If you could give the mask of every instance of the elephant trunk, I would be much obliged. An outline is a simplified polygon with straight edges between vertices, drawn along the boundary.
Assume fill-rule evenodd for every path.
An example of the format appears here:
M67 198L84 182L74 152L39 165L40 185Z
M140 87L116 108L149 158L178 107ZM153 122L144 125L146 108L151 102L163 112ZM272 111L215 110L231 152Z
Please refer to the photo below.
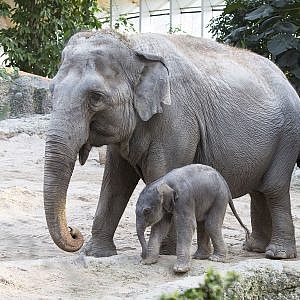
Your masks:
M137 220L136 223L136 227L138 238L140 242L142 249L142 255L141 253L142 258L146 258L147 254L147 245L146 240L144 235L146 227L144 223Z
M67 226L65 209L66 205L66 196L68 187L75 163L77 155L77 151L72 151L70 147L66 146L62 138L54 135L48 135L47 137L45 157L44 182L44 205L47 223L50 234L53 240L58 247L69 252L75 252L81 248L84 240L82 235L78 229L72 228Z

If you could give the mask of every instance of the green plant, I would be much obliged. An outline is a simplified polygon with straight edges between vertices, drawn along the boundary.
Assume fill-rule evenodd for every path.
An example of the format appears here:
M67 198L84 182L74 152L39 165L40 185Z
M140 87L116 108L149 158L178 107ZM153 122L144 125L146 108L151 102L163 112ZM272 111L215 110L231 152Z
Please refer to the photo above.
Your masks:
M10 12L10 4L9 6L6 2L0 1L0 16L6 17L9 16Z
M19 77L19 69L15 67L9 67L11 68L5 67L0 67L0 78L4 79L5 80L11 80L15 79Z
M118 32L132 33L137 31L135 29L133 23L129 22L126 15L120 15L115 21L113 26L115 30L120 31ZM108 16L108 21L106 22L109 22L109 18Z
M211 19L208 25L209 29L209 32L211 32L213 37L215 37L217 41L223 43L228 42L227 38L232 32L236 31L237 33L243 31L243 29L249 27L249 30L254 30L251 23L245 20L246 13L253 10L258 6L266 1L258 0L225 0L226 6L223 12L220 16ZM246 45L237 43L235 46L243 47ZM257 48L255 52L259 52L259 48Z
M276 0L270 1L254 0L250 1L240 0L227 0L225 10L219 17L212 19L209 25L211 27L210 31L217 41L227 43L235 46L249 49L274 61L286 75L297 91L300 95L300 0Z
M182 34L186 34L187 33L183 30L182 29L180 25L175 27L170 27L168 31L169 34L174 34L178 33Z
M212 269L208 269L208 270L205 276L204 283L200 284L198 288L193 288L189 289L182 293L176 292L170 295L165 295L161 296L160 300L217 300L224 299L225 294L228 299L236 299L234 294L230 293L230 289L235 282L239 280L238 275L234 272L228 272L223 279L219 273Z
M1 0L0 1L0 15L9 17L14 27L0 30L0 42L7 57L4 62L6 66L16 66L25 71L44 76L52 76L56 73L60 60L60 54L67 40L77 31L83 29L97 29L102 27L102 23L95 17L99 10L97 6L97 1L93 0L36 0L32 1L22 0L15 0L15 7L12 8Z
M5 66L16 66L21 70L39 75L51 77L56 73L60 62L61 52L69 38L76 32L85 29L101 29L104 23L109 23L109 16L100 22L96 15L102 11L99 8L96 0L36 0L32 1L22 0L15 0L16 7L12 8L2 0L0 0L0 16L5 16L10 18L14 26L11 28L0 30L0 42L4 49L4 53L7 57L4 61ZM127 20L126 16L119 16L114 25L114 29L124 32L135 32L133 25Z

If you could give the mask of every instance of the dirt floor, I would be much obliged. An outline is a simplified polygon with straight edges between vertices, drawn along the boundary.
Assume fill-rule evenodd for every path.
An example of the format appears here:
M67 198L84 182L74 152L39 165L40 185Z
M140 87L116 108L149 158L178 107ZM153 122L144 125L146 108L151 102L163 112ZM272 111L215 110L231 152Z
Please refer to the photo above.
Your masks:
M1 230L0 247L0 299L75 299L124 299L147 298L139 295L145 294L158 286L178 279L171 270L175 257L162 256L157 265L147 266L140 264L140 246L135 232L134 215L135 205L138 195L144 186L143 182L139 183L123 216L115 236L115 241L119 255L108 258L95 259L83 257L77 254L69 254L58 249L49 236L43 210L43 177L44 145L43 130L47 121L47 117L6 121L0 121L0 226ZM68 193L67 207L68 223L76 226L82 231L86 240L89 238L94 214L99 196L104 166L99 164L98 150L94 148L85 166L76 165ZM229 209L223 225L225 238L229 248L228 264L234 264L247 258L263 258L263 254L246 253L242 248L244 232ZM295 225L299 254L300 250L300 188L292 187L291 191L293 216ZM246 224L250 227L249 206L249 197L245 196L234 201L237 210ZM192 269L185 277L199 275L210 265L222 267L222 263L193 260Z

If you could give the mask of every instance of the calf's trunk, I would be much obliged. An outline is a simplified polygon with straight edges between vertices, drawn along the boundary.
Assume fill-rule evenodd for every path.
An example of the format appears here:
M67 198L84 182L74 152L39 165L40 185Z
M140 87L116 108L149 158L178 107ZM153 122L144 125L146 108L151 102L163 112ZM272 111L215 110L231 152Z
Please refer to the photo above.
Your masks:
M141 253L142 258L146 258L147 254L147 245L146 240L144 235L146 227L144 223L142 222L137 221L136 223L136 227L138 238L140 242L142 249L142 255Z

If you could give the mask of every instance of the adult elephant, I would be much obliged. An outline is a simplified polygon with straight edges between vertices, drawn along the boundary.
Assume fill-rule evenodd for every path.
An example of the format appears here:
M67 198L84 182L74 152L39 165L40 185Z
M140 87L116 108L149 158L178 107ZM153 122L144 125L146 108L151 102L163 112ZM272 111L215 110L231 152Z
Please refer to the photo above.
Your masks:
M247 250L266 252L266 256L272 258L292 258L296 256L295 235L291 214L289 190L291 175L300 151L300 102L298 96L281 71L270 61L253 53L219 44L213 41L188 36L149 34L137 34L126 38L110 31L77 33L69 41L62 54L62 64L52 83L54 103L46 144L44 191L45 212L49 230L54 241L62 250L77 251L83 245L83 238L79 231L67 226L65 214L66 194L78 152L80 163L84 164L92 146L109 145L100 198L93 224L92 237L85 247L85 254L99 257L117 254L113 238L117 226L130 197L139 179L143 179L145 183L150 183L175 168L196 162L209 165L217 169L225 178L234 198L250 193L251 203L252 234L246 245ZM171 237L165 245L171 250L174 245Z

